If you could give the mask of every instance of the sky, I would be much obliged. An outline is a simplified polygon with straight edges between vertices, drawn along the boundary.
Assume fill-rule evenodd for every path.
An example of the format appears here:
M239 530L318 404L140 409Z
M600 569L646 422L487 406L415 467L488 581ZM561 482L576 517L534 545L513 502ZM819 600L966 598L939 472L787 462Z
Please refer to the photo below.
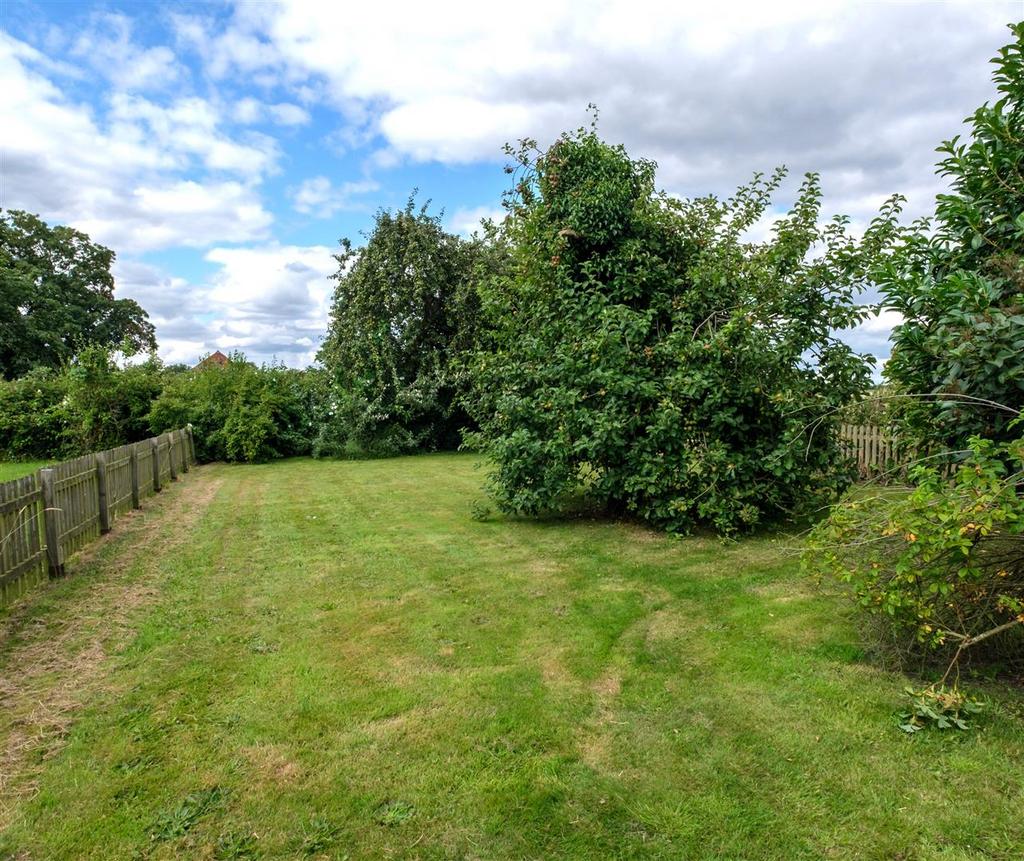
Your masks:
M1010 39L1005 25L1024 16L1018 2L871 3L621 2L540 2L334 3L317 0L282 2L0 2L0 208L34 211L50 223L69 224L116 251L116 295L136 299L150 313L165 361L193 363L213 350L242 350L252 359L303 366L312 361L326 329L339 237L361 243L377 209L402 207L413 191L454 231L469 234L483 217L500 217L505 143L530 136L542 144L589 121L588 102L599 105L601 136L659 164L658 184L671 194L728 194L755 173L786 164L792 176L775 200L775 212L784 212L803 172L819 171L825 194L824 216L842 212L862 226L895 191L907 196L907 218L929 213L944 182L933 173L938 143L964 131L963 119L995 94L988 60ZM885 313L844 336L858 349L886 358L893 315Z

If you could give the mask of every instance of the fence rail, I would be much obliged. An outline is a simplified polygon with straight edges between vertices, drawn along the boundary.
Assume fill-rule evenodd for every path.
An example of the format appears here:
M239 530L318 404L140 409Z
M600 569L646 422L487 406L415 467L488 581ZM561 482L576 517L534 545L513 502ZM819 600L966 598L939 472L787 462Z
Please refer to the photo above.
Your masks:
M35 474L0 484L0 607L51 577L63 576L66 559L111 529L114 522L128 512L140 507L143 499L154 494L196 463L192 430L183 428L150 439L87 455L38 470Z

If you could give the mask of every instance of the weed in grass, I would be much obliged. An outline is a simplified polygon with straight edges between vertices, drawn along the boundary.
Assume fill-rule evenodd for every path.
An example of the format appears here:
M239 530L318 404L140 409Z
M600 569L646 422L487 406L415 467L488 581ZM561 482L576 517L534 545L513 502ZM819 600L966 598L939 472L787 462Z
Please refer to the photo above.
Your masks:
M184 836L206 815L222 802L224 794L220 787L216 786L190 793L174 808L164 811L158 815L151 830L151 841L158 842L174 840Z
M151 754L144 754L146 755L135 756L119 761L114 766L114 770L119 773L125 775L130 775L145 771L153 767L158 764L159 758Z
M269 654L277 652L279 647L276 644L268 642L262 637L258 635L253 635L249 640L248 646L250 651L255 654Z
M374 821L379 825L391 827L400 825L412 818L415 814L415 807L411 803L400 800L388 800L378 805L374 812Z
M223 833L219 836L215 845L213 856L216 861L250 861L259 857L256 835L250 832L235 830Z
M302 854L309 857L325 851L331 847L337 840L341 832L340 826L320 815L313 815L302 826L299 848Z
M919 690L907 686L904 691L912 700L910 711L898 714L898 727L910 735L928 727L933 727L940 730L954 729L967 730L971 728L967 718L982 711L984 705L957 688L947 688L943 686L933 686Z

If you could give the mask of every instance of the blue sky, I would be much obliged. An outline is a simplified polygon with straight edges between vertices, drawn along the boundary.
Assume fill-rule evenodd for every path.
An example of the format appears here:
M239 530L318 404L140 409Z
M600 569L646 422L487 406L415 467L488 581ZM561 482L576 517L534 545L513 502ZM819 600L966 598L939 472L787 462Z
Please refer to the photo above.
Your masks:
M560 131L586 122L588 102L600 105L603 136L659 163L660 185L677 194L727 193L754 172L787 163L794 175L778 202L780 210L803 171L821 171L828 213L843 212L862 225L891 192L907 194L909 216L927 212L941 184L933 175L934 146L961 130L962 118L993 93L988 60L1007 39L1004 25L1020 15L1020 3L796 3L522 2L513 9L478 3L330 4L321 2L87 3L5 1L0 8L0 206L35 211L51 222L70 223L117 251L117 293L138 299L154 319L164 359L190 362L215 349L242 349L253 358L303 365L311 360L325 328L337 238L368 229L376 208L401 206L415 187L454 231L468 232L481 217L497 214L504 183L502 143L529 135L547 143ZM851 342L884 358L891 315L849 334Z

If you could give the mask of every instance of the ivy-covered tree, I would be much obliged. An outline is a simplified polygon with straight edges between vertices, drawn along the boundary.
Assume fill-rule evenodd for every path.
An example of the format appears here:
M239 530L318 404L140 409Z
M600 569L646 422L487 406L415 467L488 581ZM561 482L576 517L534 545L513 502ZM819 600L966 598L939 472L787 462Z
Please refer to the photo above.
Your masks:
M57 368L88 344L138 353L156 349L154 330L145 311L132 299L114 299L114 281L110 270L115 252L91 241L88 236L67 226L50 227L35 215L15 210L0 213L0 375L11 380L34 367Z
M485 259L481 241L467 241L444 231L439 216L428 215L428 205L417 208L412 197L404 208L396 212L379 210L365 246L355 250L348 239L342 239L329 332L317 356L335 382L333 414L321 433L318 448L324 454L358 453L384 455L421 450L453 449L460 443L460 430L469 420L459 403L462 381L458 361L461 352L474 341L479 306L473 282L475 269Z
M1011 26L1014 38L993 60L999 100L982 105L967 121L971 130L964 141L958 136L938 147L943 156L937 172L950 180L950 190L938 197L934 216L903 229L896 249L873 275L882 287L886 305L903 315L904 321L893 333L892 359L886 364L885 375L913 400L902 411L904 430L921 441L960 450L972 434L1003 441L1014 437L1008 426L1015 413L1002 407L1024 407L1024 22Z
M491 463L490 488L501 510L531 514L562 511L584 499L611 512L627 512L672 531L707 523L724 534L751 528L762 521L797 514L839 490L847 479L837 441L836 410L870 385L870 363L837 339L833 332L854 325L864 314L853 298L863 283L867 262L885 242L898 206L894 200L859 244L848 236L844 217L819 225L819 179L809 174L790 213L778 221L768 242L748 242L748 233L767 212L784 171L756 179L725 201L710 197L679 201L655 191L655 165L602 142L593 130L563 135L544 153L528 141L514 152L516 181L508 195L504 237L511 250L512 269L481 288L491 343L475 357L472 412L480 428L469 440Z

